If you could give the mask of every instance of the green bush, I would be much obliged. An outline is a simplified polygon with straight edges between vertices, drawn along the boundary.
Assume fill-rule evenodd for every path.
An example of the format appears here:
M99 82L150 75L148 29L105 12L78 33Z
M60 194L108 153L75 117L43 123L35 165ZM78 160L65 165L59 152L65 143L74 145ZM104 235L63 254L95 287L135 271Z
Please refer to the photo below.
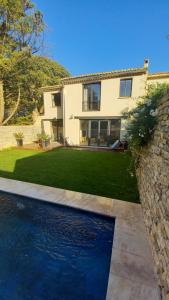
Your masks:
M9 124L24 125L32 125L33 122L32 115L27 115L29 116L17 117L13 118L8 124L9 126Z
M37 134L37 137L38 141L50 141L50 136L44 133L40 133L42 134Z
M156 125L158 121L158 104L160 100L166 93L169 88L169 84L159 84L155 85L151 85L148 89L146 97L143 98L138 104L138 106L128 113L127 137L131 149L137 149L137 150L147 145L152 138L154 131Z

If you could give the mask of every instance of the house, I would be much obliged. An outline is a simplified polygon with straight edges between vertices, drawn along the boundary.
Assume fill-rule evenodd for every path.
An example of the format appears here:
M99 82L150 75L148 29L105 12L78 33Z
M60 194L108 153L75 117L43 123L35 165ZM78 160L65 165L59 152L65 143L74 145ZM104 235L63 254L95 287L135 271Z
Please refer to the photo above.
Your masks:
M51 136L52 140L62 142L64 137L70 145L97 146L107 146L117 139L124 140L126 131L126 119L123 114L133 108L141 97L145 95L148 84L153 84L166 82L169 83L169 73L162 73L148 74L148 65L149 61L145 59L143 68L131 69L100 73L83 75L61 79L61 85L42 87L44 100L44 114L41 119L42 129Z

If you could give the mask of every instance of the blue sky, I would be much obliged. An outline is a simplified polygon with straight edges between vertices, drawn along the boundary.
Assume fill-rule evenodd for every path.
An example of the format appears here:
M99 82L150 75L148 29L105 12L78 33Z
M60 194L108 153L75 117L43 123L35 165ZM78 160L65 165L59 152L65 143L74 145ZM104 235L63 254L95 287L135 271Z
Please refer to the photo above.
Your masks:
M73 0L34 0L35 5L43 12L47 28L45 36L45 41L46 45L44 51L45 55L57 61L63 65L74 75L88 73L101 72L142 66L144 58L150 58L150 72L169 71L169 39L166 38L169 33L169 0Z

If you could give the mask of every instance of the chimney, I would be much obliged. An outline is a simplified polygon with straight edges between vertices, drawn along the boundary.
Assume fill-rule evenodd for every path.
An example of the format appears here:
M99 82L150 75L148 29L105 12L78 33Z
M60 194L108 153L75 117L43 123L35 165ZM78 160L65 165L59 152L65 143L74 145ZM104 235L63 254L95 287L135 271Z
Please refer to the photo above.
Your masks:
M149 59L144 59L144 68L147 69L148 69L149 65Z

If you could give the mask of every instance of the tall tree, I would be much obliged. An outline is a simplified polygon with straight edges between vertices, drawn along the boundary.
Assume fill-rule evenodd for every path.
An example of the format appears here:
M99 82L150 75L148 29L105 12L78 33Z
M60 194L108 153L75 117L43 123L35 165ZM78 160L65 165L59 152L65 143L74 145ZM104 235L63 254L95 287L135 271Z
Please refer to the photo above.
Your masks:
M11 56L13 51L21 51L28 47L32 53L36 52L40 49L43 38L43 33L45 25L44 25L42 13L38 10L37 10L32 2L28 0L0 0L0 54Z
M0 124L1 124L4 118L4 102L3 87L3 83L1 79L0 81Z
M19 104L20 100L20 90L19 81L15 88L15 93L10 96L3 92L3 81L5 86L8 86L8 81L10 85L11 79L19 76L22 71L21 68L17 68L25 61L28 60L32 53L36 53L40 48L42 44L43 38L44 25L42 13L36 9L31 1L27 0L0 0L0 79L1 83L0 88L0 124L7 123L4 120L4 103L7 101L4 101L4 93L7 99L13 97L13 100L16 105L13 109L14 113ZM10 111L10 116L8 116L8 121L14 115Z
M16 100L18 96L18 91L17 86L20 86L21 95L22 95L18 110L8 123L27 124L32 123L32 112L36 110L36 111L41 112L43 104L41 92L40 87L48 85L53 85L60 84L60 79L64 77L68 77L70 75L66 69L57 63L47 58L34 55L23 61L17 65L16 70L17 76L13 77L10 77L10 72L4 83L4 91L6 102L6 112L8 111L10 114L11 108L15 107L15 103L13 97L10 95L15 95Z

